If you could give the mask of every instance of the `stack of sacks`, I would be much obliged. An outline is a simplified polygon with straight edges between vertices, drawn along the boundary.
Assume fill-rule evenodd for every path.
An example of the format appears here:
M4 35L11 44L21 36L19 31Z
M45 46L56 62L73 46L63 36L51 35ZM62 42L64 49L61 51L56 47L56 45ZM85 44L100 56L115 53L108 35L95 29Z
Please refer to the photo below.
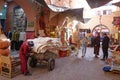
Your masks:
M59 42L58 38L54 38L46 37L37 37L39 38L32 39L28 39L28 41L33 41L34 43L33 49L35 53L36 51L36 53L45 52L46 51L48 47L46 46L49 46L49 40L51 42L51 46L55 47L56 49L56 47L61 45L60 40Z
M8 56L10 53L10 48L9 50L10 42L8 39L0 39L0 54L6 56Z
M8 56L10 53L10 48L9 50L10 46L10 40L8 39L0 39L0 56L3 55L4 56ZM1 57L0 59L0 69L1 67Z

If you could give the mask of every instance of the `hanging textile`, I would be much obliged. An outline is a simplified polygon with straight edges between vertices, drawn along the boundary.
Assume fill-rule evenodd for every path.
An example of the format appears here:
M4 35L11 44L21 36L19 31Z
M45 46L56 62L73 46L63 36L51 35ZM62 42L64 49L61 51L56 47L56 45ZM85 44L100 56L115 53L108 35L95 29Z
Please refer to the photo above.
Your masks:
M3 5L1 11L2 16L1 14L0 17L0 21L2 28L3 32L5 28L5 24L6 14L6 9L5 5Z
M6 12L7 6L6 8L4 4L2 7L1 13L3 14L0 16L0 19L6 19Z
M41 15L39 20L40 30L44 30L45 28L44 15L45 14ZM41 12L41 14L42 14L42 13Z
M5 27L5 19L0 19L0 22L2 27L2 31L4 31Z

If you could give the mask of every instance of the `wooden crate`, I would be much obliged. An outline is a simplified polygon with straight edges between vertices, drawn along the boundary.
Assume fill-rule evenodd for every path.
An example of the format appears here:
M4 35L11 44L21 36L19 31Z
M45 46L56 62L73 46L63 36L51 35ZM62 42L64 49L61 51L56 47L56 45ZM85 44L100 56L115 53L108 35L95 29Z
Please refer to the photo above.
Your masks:
M111 72L116 74L120 74L120 71L116 70L112 70Z
M10 58L10 56L6 57L8 56L1 56L1 67L2 65L1 70L1 75L9 78L12 78L17 75L20 74L20 68L19 70L20 60L19 59L15 59L15 60Z

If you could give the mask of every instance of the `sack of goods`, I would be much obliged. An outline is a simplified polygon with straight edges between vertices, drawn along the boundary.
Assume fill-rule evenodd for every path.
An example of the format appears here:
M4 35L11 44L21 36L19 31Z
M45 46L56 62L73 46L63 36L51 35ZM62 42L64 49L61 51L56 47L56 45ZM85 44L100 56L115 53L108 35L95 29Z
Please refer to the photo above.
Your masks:
M10 44L10 43L9 39L0 39L0 53L1 55L8 56L10 53L10 48L9 50Z
M0 49L5 49L9 47L10 46L10 42L6 40L1 40L0 38Z

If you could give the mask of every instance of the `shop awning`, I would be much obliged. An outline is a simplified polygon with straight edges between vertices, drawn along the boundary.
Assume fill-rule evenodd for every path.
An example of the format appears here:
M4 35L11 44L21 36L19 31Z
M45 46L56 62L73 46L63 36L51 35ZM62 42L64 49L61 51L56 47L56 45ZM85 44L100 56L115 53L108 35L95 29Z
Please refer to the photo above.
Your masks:
M77 20L83 22L84 22L83 15L83 8L80 8L76 9L70 9L63 12L60 14L66 15L66 16L71 18L72 17L73 17Z
M77 9L72 9L66 10L62 12L55 12L51 11L50 14L49 20L50 20L56 16L61 15L62 17L62 15L66 17L68 17L72 19L78 20L79 21L84 22L83 15L83 8L79 8Z
M55 12L62 12L66 10L68 10L68 8L66 7L59 7L54 5L54 4L49 5L44 1L46 0L35 0L44 7L46 7Z
M118 3L113 3L113 5L115 5L119 7L120 7L120 2L116 2Z
M67 17L75 17L75 19L80 20L78 21L84 22L83 17L83 8L74 9L70 9L65 7L60 7L53 5L47 5L45 1L43 0L35 0L45 7L49 8L51 11L50 19L53 17L58 15L59 14L63 15ZM53 10L53 8L54 8L54 9ZM57 10L59 11L56 11Z
M92 8L96 8L104 5L113 0L86 0L90 7Z

